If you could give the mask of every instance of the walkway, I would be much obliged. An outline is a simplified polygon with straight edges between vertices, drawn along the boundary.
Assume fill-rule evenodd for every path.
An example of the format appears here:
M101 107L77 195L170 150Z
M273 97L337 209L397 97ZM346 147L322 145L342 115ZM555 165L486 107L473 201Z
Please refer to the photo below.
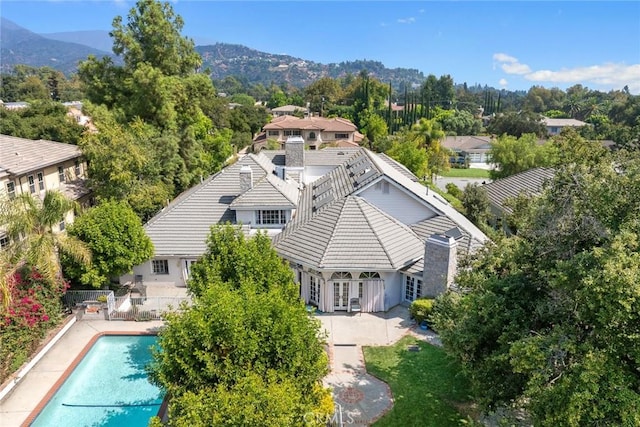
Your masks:
M324 381L325 385L332 388L334 401L341 406L343 421L348 426L361 426L370 425L393 407L393 397L387 384L366 373L362 349L362 345L391 345L409 332L414 323L409 320L408 309L404 306L398 306L385 313L370 314L366 313L352 315L347 313L318 314L318 318L327 334L331 371Z

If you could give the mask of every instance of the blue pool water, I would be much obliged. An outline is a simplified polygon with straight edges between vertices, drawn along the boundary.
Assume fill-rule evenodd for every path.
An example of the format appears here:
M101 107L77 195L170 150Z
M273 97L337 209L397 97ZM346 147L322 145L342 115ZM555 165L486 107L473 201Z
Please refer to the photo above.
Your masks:
M99 338L72 372L31 425L35 427L66 426L82 427L97 426L103 427L120 426L134 427L139 426L147 426L150 418L156 415L162 402L163 394L161 390L148 382L145 367L152 359L149 347L157 342L157 336L107 336Z

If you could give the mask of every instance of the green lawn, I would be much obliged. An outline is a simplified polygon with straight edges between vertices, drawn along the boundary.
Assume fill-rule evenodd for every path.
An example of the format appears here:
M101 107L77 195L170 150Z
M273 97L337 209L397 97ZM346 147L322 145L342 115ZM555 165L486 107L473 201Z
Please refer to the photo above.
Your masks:
M489 171L484 169L477 169L451 168L447 171L442 173L441 176L446 177L474 178L489 178Z
M408 427L413 426L430 426L439 427L476 425L470 415L473 411L473 406L469 396L469 385L456 366L446 355L442 349L410 336L406 336L393 346L383 347L363 347L367 371L387 383L392 390L394 401L393 409L373 425L378 426ZM408 351L406 346L415 344L421 346L421 351L416 352Z

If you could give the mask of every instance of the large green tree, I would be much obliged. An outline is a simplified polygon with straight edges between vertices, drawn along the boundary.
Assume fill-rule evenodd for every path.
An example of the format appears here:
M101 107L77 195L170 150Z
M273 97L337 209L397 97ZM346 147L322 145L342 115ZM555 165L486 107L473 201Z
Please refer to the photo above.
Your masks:
M448 352L460 361L472 380L479 400L486 409L514 402L527 410L536 426L622 425L640 425L640 348L638 338L640 320L640 157L624 153L613 158L605 154L598 163L573 161L558 168L555 179L540 197L521 207L518 212L518 235L501 240L478 255L458 276L456 282L465 293L449 293L438 301L433 319Z
M140 219L126 202L106 201L92 208L79 217L68 229L68 234L84 242L91 251L93 262L89 265L75 262L63 256L64 272L70 277L85 285L100 287L109 283L110 279L131 271L132 267L142 263L153 256L153 245L143 228Z
M487 126L487 131L492 134L499 136L506 134L512 136L519 137L528 133L532 133L541 138L545 137L547 132L546 128L542 122L542 117L538 114L527 112L507 112L509 113L500 114L493 118L491 120Z
M107 58L99 61L93 56L80 64L79 75L87 89L87 94L91 102L109 108L112 120L100 124L101 117L94 117L95 124L104 133L120 132L118 127L128 129L140 127L139 122L154 129L145 132L153 135L147 143L134 139L135 151L143 151L150 160L152 176L141 175L142 181L158 181L155 176L161 176L162 186L151 187L151 197L137 197L140 201L153 200L151 206L140 209L129 200L136 210L155 211L161 206L156 200L171 198L196 183L203 177L219 170L232 152L230 138L218 138L215 125L229 122L212 100L217 96L211 80L205 75L197 73L201 60L194 47L193 41L180 35L184 21L174 13L170 3L153 0L139 0L129 13L127 25L119 15L114 20L111 35L114 41L114 52L123 56L124 65L116 65ZM118 144L103 137L91 137L92 142L102 138L102 145L98 150L109 151L108 145ZM165 189L170 194L166 198Z
M538 144L538 139L535 134L525 134L520 137L516 137L507 135L503 135L492 141L489 153L491 157L491 162L495 164L496 168L490 171L491 179L497 179L503 178L537 167L551 166L555 164L559 154L556 146L548 141L543 144Z
M231 226L213 227L208 243L207 253L195 264L189 285L194 297L193 304L180 312L168 315L159 339L160 349L155 352L150 374L153 381L167 390L172 399L169 404L170 426L207 426L230 422L234 425L303 425L307 413L316 413L321 420L332 411L328 390L322 387L321 380L328 371L327 358L319 337L319 322L308 315L294 285L291 271L270 246L269 238L263 234L247 240L238 228Z

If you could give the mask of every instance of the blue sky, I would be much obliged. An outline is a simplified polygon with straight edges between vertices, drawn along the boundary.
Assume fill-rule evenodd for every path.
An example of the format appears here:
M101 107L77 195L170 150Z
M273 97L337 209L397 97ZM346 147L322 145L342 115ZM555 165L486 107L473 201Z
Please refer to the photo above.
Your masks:
M283 53L323 63L360 59L380 60L388 67L416 68L428 75L450 74L456 83L479 84L525 90L534 85L565 88L578 83L599 90L621 89L626 84L634 94L640 94L640 1L611 2L605 1L497 1L491 2L469 1L232 1L179 0L171 2L174 9L185 21L183 34L193 38L199 44L219 42L235 43L271 53ZM110 30L113 18L118 15L125 17L136 2L120 0L31 1L1 0L0 11L2 16L34 32L43 33L83 30Z

